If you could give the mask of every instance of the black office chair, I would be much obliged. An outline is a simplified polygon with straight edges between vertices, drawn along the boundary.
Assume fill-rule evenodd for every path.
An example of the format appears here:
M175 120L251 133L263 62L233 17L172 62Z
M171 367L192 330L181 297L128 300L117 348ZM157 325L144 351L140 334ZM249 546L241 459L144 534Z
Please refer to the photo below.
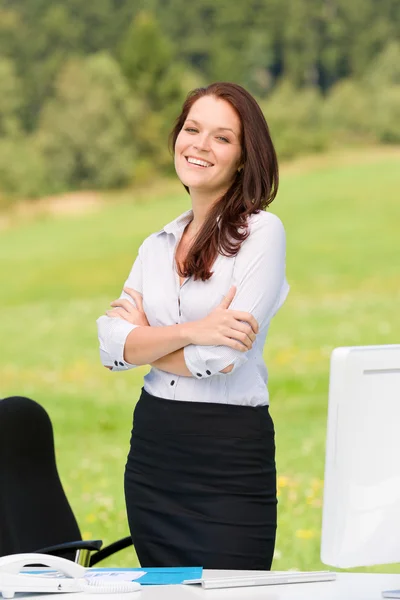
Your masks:
M54 446L53 428L49 416L44 408L34 401L25 397L14 396L0 400L0 556L11 554L30 552L53 554L78 562L84 566L92 566L118 551L132 545L131 537L126 537L102 549L102 540L83 541L78 525L61 483L57 469Z

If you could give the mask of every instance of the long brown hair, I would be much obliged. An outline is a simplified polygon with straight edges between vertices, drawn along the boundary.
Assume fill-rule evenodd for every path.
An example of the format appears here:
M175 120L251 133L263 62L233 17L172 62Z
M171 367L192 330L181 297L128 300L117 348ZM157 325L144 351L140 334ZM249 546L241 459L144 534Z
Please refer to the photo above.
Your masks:
M211 268L219 252L227 257L237 255L243 241L249 236L247 217L264 209L273 201L277 193L279 179L278 164L276 154L265 118L256 100L241 86L231 83L218 82L210 85L192 90L187 96L170 136L170 148L174 151L176 141L192 106L199 98L209 95L228 101L238 113L241 123L242 170L238 171L230 187L222 197L212 206L202 227L198 233L183 263L179 268L181 277L188 277L194 274L194 279L208 280L212 275ZM184 186L188 193L188 187Z

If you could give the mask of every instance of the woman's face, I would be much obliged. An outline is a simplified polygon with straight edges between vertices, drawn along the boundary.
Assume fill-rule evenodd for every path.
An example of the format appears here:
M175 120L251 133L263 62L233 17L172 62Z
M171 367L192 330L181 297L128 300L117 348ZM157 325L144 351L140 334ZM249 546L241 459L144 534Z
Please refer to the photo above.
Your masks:
M180 181L189 188L190 192L197 191L213 194L224 193L230 186L240 165L241 153L241 122L237 113L230 103L214 96L205 96L198 99L193 105L177 138L175 146L175 168Z

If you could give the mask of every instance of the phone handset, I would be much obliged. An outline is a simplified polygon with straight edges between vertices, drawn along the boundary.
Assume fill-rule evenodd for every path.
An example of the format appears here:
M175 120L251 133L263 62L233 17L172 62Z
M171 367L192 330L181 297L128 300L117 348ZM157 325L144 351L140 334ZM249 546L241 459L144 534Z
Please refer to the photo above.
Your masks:
M60 557L52 555L36 553L26 553L22 554L17 554L0 557L0 573L18 574L26 565L39 564L55 569L68 577L75 578L83 577L86 572L86 568L70 560Z
M104 583L100 580L85 578L86 568L65 558L39 553L26 553L5 556L0 558L0 592L5 599L12 599L16 592L34 593L81 592L116 594L139 591L141 587L139 583L128 581L108 583ZM20 573L21 569L32 564L40 564L60 572L63 577L52 576L42 573L38 574L32 573Z

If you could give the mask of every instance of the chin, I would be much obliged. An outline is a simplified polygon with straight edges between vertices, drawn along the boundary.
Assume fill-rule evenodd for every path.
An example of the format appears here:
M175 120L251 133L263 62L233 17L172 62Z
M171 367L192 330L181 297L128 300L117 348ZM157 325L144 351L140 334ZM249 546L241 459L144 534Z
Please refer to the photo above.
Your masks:
M207 183L204 182L204 178L201 175L203 174L195 174L181 173L177 172L178 177L183 185L195 189L193 188L203 187L204 185L208 188Z

